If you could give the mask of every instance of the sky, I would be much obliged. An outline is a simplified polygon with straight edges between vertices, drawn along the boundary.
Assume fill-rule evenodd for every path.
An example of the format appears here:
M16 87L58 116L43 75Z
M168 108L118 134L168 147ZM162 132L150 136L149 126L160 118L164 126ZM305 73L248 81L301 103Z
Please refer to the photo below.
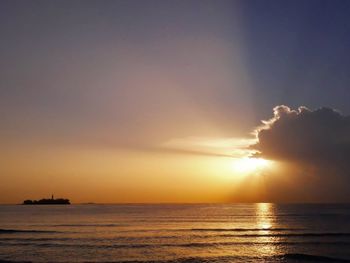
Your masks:
M99 202L103 203L134 202L309 202L350 201L350 196L346 192L350 170L345 156L349 153L350 75L350 1L299 1L198 1L20 1L12 0L0 2L0 178L0 203L14 203L51 196L70 198L74 202Z

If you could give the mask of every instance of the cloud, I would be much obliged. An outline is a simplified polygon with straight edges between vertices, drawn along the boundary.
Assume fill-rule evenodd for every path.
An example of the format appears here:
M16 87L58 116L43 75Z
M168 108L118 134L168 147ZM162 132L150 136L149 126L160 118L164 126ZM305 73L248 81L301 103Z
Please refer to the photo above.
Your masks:
M323 108L311 110L303 106L298 108L297 110L293 110L286 106L282 105L273 108L274 117L266 121L263 121L264 125L256 129L258 141L252 148L259 151L258 156L269 159L279 159L291 161L319 163L332 161L338 164L350 162L350 116L345 116L333 109L329 108Z
M280 161L294 167L293 173L300 173L295 175L295 180L303 180L303 183L299 185L308 189L313 193L318 193L319 196L323 195L330 200L350 200L350 196L347 192L347 189L350 184L350 116L346 116L334 109L324 107L314 110L309 109L303 106L296 110L284 105L280 105L273 109L274 116L267 121L263 121L263 125L256 129L257 143L250 147L258 152L253 156Z

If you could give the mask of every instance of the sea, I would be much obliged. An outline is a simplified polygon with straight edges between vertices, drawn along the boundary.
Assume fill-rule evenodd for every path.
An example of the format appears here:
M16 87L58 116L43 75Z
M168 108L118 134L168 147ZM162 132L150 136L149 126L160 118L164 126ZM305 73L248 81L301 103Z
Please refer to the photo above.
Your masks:
M242 262L350 262L350 204L288 204L254 203L252 204L135 204L97 205L93 204L69 205L0 205L0 262L117 262L192 263L213 262L217 263Z

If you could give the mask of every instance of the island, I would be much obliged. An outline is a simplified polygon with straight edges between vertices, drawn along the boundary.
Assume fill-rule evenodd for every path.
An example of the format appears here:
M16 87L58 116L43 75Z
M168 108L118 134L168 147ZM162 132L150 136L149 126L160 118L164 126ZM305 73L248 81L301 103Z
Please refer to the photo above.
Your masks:
M62 198L54 199L54 198L53 194L50 200L50 198L37 200L27 200L23 201L22 205L70 205L70 201L71 200Z

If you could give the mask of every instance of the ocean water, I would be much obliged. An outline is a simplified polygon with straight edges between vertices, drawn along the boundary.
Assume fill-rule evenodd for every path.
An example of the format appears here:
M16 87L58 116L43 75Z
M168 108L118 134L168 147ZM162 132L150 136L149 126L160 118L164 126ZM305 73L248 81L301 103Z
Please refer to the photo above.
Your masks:
M253 204L140 205L104 205L36 206L4 205L0 206L0 262L12 261L45 262L214 262L342 262L350 261L350 205L341 204L313 205L309 204L287 205L261 203Z

